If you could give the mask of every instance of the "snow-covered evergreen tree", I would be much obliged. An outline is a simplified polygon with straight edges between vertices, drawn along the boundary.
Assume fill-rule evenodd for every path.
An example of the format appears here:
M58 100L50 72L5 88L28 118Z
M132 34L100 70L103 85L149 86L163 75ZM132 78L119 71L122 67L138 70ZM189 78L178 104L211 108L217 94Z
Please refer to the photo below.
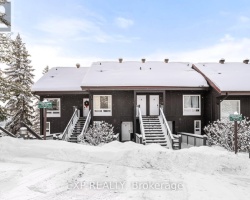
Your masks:
M103 143L108 143L117 139L113 130L114 128L112 125L106 122L103 121L99 124L95 124L88 129L87 133L83 136L82 136L77 139L81 142L79 143L83 143L96 146L97 145L99 145Z
M34 117L32 121L32 125L33 124L32 128L36 133L40 135L41 134L40 131L40 109L38 107L39 99L37 99L34 104Z
M42 73L43 75L47 73L49 70L49 66L46 66L43 71Z
M208 125L204 128L204 130L208 137L208 144L211 145L217 145L221 146L230 151L234 151L234 123L226 119L222 121L218 120ZM237 132L238 144L239 151L246 152L250 150L250 122L249 120L245 118L245 119L239 122L237 122L238 124Z
M6 80L12 83L17 87L11 91L11 98L7 102L6 106L7 110L11 117L10 123L7 123L6 128L15 135L20 128L20 122L24 122L28 125L32 125L31 121L33 117L32 113L34 110L32 104L32 100L33 96L31 92L31 86L33 83L33 78L34 76L32 72L35 71L30 64L31 62L29 59L30 56L19 34L18 34L15 40L12 41L11 46L11 55L8 64L9 67L5 70Z

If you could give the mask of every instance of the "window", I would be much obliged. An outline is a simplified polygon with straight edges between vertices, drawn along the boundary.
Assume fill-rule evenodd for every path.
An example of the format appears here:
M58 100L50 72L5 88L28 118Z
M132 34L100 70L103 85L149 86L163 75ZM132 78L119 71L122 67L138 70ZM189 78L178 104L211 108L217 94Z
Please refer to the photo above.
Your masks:
M112 96L110 95L94 95L93 98L94 101L92 102L94 103L93 107L94 113L93 111L94 116L112 116Z
M201 101L200 95L183 95L183 115L201 115L201 105L200 101Z
M50 135L50 122L46 122L46 135Z
M51 109L47 109L47 117L60 117L61 115L61 107L60 98L47 98L48 101L52 103L52 107Z
M221 119L223 119L228 118L230 114L234 114L236 111L239 115L240 113L240 100L223 100L220 104L220 111Z

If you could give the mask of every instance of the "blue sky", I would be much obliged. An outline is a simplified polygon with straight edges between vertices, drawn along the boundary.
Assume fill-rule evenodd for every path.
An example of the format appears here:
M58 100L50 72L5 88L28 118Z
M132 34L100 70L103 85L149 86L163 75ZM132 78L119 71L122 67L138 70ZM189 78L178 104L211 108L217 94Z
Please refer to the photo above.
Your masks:
M167 57L172 61L187 61L192 62L211 61L216 62L222 57L229 61L241 61L250 56L250 0L244 0L150 0L59 0L12 0L13 25L12 29L13 35L19 32L27 46L38 77L45 66L74 66L78 63L85 67L98 60L117 60L120 56L126 60L138 60L144 57L148 60L162 60Z

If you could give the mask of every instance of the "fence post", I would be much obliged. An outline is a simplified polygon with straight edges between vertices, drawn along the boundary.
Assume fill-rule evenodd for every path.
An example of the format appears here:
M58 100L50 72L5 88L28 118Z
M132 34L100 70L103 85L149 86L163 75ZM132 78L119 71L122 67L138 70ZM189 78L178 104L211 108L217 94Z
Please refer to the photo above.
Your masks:
M203 135L203 146L206 146L207 136L205 135Z

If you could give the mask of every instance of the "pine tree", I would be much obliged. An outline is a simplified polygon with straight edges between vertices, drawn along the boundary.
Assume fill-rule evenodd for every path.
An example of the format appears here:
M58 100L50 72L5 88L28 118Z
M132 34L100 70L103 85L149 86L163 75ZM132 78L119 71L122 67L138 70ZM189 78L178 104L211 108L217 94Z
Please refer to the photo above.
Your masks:
M6 126L7 129L15 135L21 126L20 122L23 122L30 126L32 125L31 121L33 117L32 115L33 111L32 100L33 96L31 92L31 86L33 83L33 79L34 75L32 73L34 70L30 64L29 55L23 42L19 34L18 34L15 40L11 41L11 56L8 63L9 67L5 71L6 76L6 80L12 83L17 87L11 91L11 98L7 102L6 107L8 112L11 117L10 121Z
M38 107L39 100L38 97L37 98L34 105L35 110L34 113L34 117L32 121L33 126L32 128L36 133L40 135L41 134L40 131L40 109Z
M47 73L49 70L49 66L46 66L43 71L42 73L43 75Z

